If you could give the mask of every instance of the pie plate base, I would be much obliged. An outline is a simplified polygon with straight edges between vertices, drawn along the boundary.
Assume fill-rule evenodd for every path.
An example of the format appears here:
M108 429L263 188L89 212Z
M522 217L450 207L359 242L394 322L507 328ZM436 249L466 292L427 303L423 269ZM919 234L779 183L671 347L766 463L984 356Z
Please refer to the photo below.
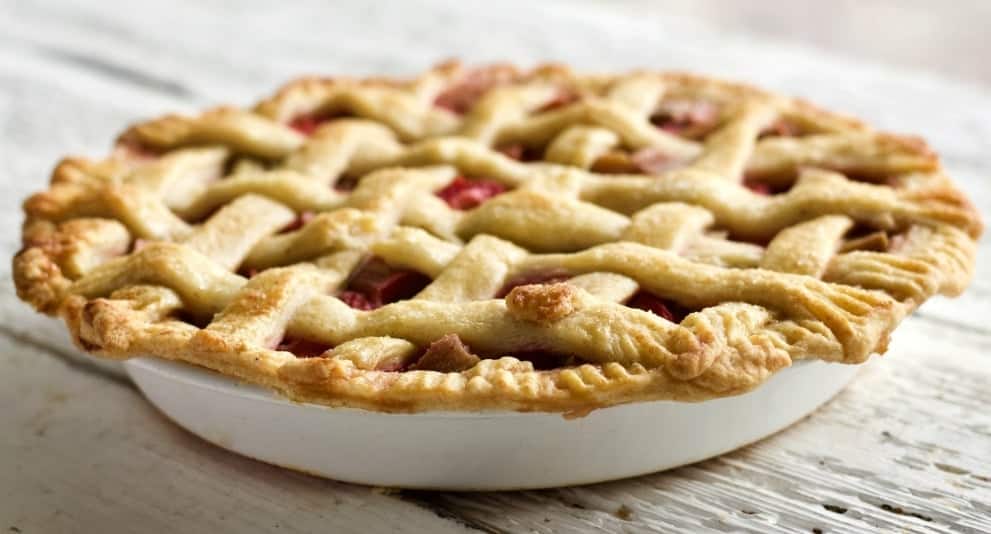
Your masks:
M760 387L747 394L698 403L660 401L635 403L596 410L586 416L568 419L559 414L531 412L435 412L396 414L295 403L259 388L190 365L149 358L137 358L124 363L128 373L149 400L176 423L217 446L269 463L337 480L384 487L457 490L494 490L533 489L592 483L647 474L713 457L766 437L801 419L843 389L856 374L859 366L802 361L782 371Z

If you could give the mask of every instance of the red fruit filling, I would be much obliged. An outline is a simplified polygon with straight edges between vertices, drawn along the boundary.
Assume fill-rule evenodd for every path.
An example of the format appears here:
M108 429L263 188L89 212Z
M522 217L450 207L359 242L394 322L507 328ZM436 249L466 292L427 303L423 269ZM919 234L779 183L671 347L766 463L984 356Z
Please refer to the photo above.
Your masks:
M799 137L806 134L804 129L796 123L783 119L779 119L763 129L758 135L758 139L763 139L769 137Z
M150 241L142 238L136 238L132 243L130 253L136 253L140 251L148 245Z
M349 116L348 114L342 113L321 113L317 113L300 115L294 118L289 122L289 126L305 136L310 136L323 124L331 120Z
M481 96L494 87L511 82L516 76L512 69L504 66L495 65L489 67L477 69L470 72L458 81L447 88L436 97L434 105L458 114L465 114L470 110Z
M771 196L785 193L790 190L792 184L772 184L762 181L761 179L749 176L744 176L742 184L743 185L754 193L765 196Z
M526 273L508 280L496 294L494 298L503 298L516 287L525 285L540 284L549 284L558 283L566 281L573 276L563 269L549 269L542 271L537 271Z
M496 150L513 159L523 162L539 161L543 159L543 150L536 148L527 146L521 143L512 143L497 147Z
M359 182L359 178L355 176L345 175L339 177L333 186L334 189L341 192L349 192L354 190L357 186Z
M457 334L450 333L431 343L429 347L416 360L409 369L422 370L429 370L441 372L458 372L472 368L480 361L479 357L471 352L470 348L463 342Z
M247 269L242 269L238 271L238 274L245 277L249 279L253 277L262 271L256 268L249 268Z
M580 96L578 93L571 90L561 88L552 99L536 110L536 112L545 112L560 108L580 100Z
M650 117L650 122L659 128L676 135L687 137L695 137L706 134L717 124L719 117L719 109L714 103L704 101L672 100L661 104L661 108Z
M311 358L320 356L326 351L333 347L322 343L296 338L285 338L276 346L276 350L291 352L299 358Z
M644 310L652 313L674 323L680 323L689 312L675 303L643 290L639 290L626 304L629 307Z
M394 269L379 258L372 258L354 273L345 288L337 297L353 308L363 310L372 310L393 302L410 298L417 294L431 282L430 278L415 271Z
M305 211L299 213L291 223L282 229L279 233L286 233L298 230L310 222L314 218L316 214L310 211Z
M659 174L676 168L682 166L684 162L655 148L647 147L634 152L631 156L631 160L636 167L646 174Z
M473 209L487 200L506 191L507 187L499 182L484 179L470 180L462 176L458 176L446 187L436 192L437 196L444 200L451 208L461 210Z
M653 147L645 147L631 154L624 150L611 150L600 156L591 166L590 171L602 174L647 174L654 175L663 173L683 166L687 161L671 156Z
M145 144L133 134L129 134L124 136L118 143L116 147L116 151L130 158L142 160L154 160L161 156L163 151L154 147Z

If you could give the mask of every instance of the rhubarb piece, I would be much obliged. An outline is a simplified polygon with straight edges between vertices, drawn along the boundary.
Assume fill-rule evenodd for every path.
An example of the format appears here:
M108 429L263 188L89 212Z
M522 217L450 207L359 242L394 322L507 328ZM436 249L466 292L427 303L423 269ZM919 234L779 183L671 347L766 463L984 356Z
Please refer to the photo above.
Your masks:
M333 347L322 343L298 338L288 338L284 338L277 346L275 350L291 352L299 358L309 358L318 357Z
M337 297L353 308L361 310L372 310L388 304L413 297L429 284L431 280L422 274L415 271L394 269L379 258L373 258L367 262L353 274L346 288Z
M463 342L457 334L450 333L431 343L425 352L411 368L413 370L427 370L441 372L460 372L474 367L481 359L470 351L469 347Z
M704 136L717 126L720 116L719 109L715 104L707 101L671 100L662 103L660 107L650 118L651 123L657 127L669 133L689 138L698 138Z
M472 70L458 81L447 88L436 97L434 105L460 115L467 113L475 104L477 100L492 88L509 83L517 76L511 68L498 65L494 65L489 67Z
M626 304L629 307L644 310L659 316L671 322L678 323L687 315L686 311L674 302L669 301L649 292L640 289Z
M476 180L470 180L462 176L458 176L448 185L435 194L445 201L451 208L459 210L467 210L476 207L489 199L506 191L507 187L501 183L493 180L480 179Z
M315 213L311 211L304 211L297 214L296 218L280 231L279 233L287 233L298 230L310 222L315 217Z

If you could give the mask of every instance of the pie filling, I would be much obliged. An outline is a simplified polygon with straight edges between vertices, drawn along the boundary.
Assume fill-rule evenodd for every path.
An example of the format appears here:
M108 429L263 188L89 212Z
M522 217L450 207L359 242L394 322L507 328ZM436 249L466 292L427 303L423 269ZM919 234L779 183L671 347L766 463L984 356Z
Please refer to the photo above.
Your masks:
M758 135L758 141L770 137L800 137L814 133L809 131L802 126L794 122L787 119L782 118L777 120L770 125L764 128Z
M460 115L466 114L485 93L494 88L512 82L516 75L510 70L497 66L475 69L463 77L457 82L449 86L435 98L434 105Z
M510 356L522 361L530 361L536 370L550 370L575 365L581 362L576 357L534 348L526 348L513 352L490 357L483 357L475 354L463 340L455 333L450 333L434 341L419 353L408 359L392 359L379 365L375 370L389 372L401 372L415 370L421 370L441 372L461 372L472 368L483 359ZM321 357L334 347L323 343L287 336L276 346L275 350L290 352L298 358L304 359Z
M312 341L299 338L286 337L277 345L275 350L291 352L299 358L310 358L319 357L332 348L332 346Z
M669 133L683 137L697 139L705 136L718 126L720 118L720 111L718 106L714 103L702 100L672 100L663 102L660 107L649 117L650 122L655 126Z
M403 370L426 370L444 372L458 372L467 370L473 367L483 359L489 359L507 356L523 361L530 361L535 370L549 370L576 365L582 362L573 356L560 354L537 348L522 348L516 351L489 356L480 356L474 353L471 349L457 334L452 333L446 335L430 344L428 348Z
M599 157L592 165L590 171L601 174L659 174L682 167L689 162L673 157L654 147L646 147L631 153L623 150L612 150Z
M296 218L285 227L281 229L278 233L282 234L292 232L300 229L311 221L316 216L315 212L309 211L304 211L297 214Z
M356 176L346 174L338 177L333 186L333 189L340 192L349 192L354 190L358 185L360 178Z
M292 119L288 124L292 128L298 132L306 136L310 136L314 134L317 129L325 123L335 119L345 118L353 115L346 113L324 112L313 113L300 115Z
M372 258L367 261L352 275L344 289L336 296L352 308L362 310L372 310L394 302L411 298L421 291L431 282L430 278L416 271L393 268L380 258Z
M545 103L535 111L539 113L550 111L564 107L580 100L581 96L575 91L566 88L562 88L557 91L554 97Z
M808 354L825 334L836 342L816 345L813 356L855 364L884 348L889 333L908 311L936 293L955 294L966 285L982 223L963 194L949 185L937 158L921 140L885 134L790 100L684 75L585 77L555 66L526 74L504 65L466 71L448 65L415 82L295 83L252 109L220 109L196 116L171 116L127 129L106 161L68 160L56 168L50 190L26 200L23 245L11 269L19 296L41 311L65 318L77 342L89 351L113 357L134 357L154 343L154 354L212 368L316 402L391 410L457 409L462 399L474 409L583 410L642 399L701 400L739 391ZM448 175L435 182L427 175L461 157L497 164L510 174ZM186 298L190 284L214 289L219 301L207 306ZM706 285L689 294L670 281L681 276L705 277ZM461 298L433 301L435 277ZM359 108L325 98L342 90L366 103ZM292 354L301 361L276 375L273 366ZM527 192L557 192L563 207ZM382 374L420 370L464 376ZM332 142L337 132L361 145ZM298 247L275 259L269 256L283 247ZM271 264L286 267L256 277ZM527 363L493 361L506 355ZM657 359L659 349L678 358ZM638 373L617 373L620 364Z
M496 150L510 158L522 162L531 162L543 160L544 149L526 145L522 143L509 143L496 147Z
M448 185L435 193L439 197L445 201L452 208L458 210L467 210L477 207L487 200L509 190L504 184L493 180L485 179L469 179L463 176L458 176Z
M772 196L786 193L791 189L794 184L794 180L782 182L768 182L761 178L747 175L745 175L741 184L754 193L764 196Z
M647 311L674 323L680 323L691 311L673 302L641 289L632 297L626 302L626 306Z

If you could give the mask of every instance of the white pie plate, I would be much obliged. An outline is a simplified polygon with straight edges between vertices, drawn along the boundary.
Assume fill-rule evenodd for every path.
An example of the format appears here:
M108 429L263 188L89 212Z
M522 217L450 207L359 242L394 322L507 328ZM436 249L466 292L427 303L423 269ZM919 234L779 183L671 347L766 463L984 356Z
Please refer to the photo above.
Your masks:
M843 389L856 373L859 367L813 361L801 362L779 373L759 388L747 394L699 403L643 402L602 409L578 419L566 419L558 414L506 412L439 412L392 414L290 402L264 390L196 367L150 358L126 361L127 372L149 400L176 423L215 445L265 462L337 480L387 487L462 490L532 489L592 483L650 473L706 459L759 440L804 417Z

